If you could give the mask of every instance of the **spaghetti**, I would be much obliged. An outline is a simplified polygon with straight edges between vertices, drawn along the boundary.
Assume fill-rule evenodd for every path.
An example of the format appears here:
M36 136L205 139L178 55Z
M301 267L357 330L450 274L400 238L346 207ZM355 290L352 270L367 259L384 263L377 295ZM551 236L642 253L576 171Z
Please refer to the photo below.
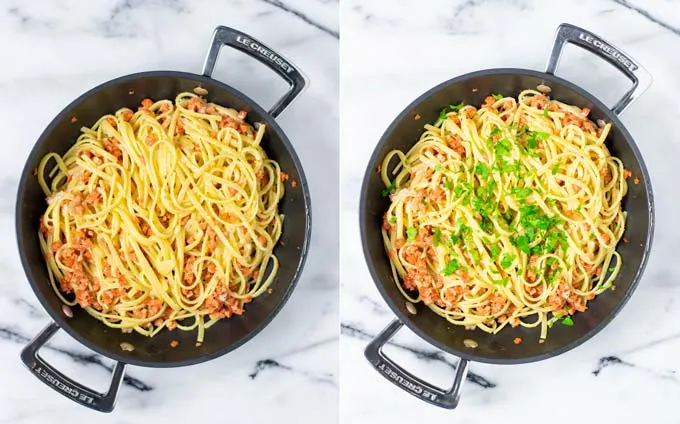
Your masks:
M564 104L534 90L525 90L516 98L495 95L487 97L481 109L462 104L446 107L434 125L428 125L417 143L406 153L395 149L386 155L380 167L381 176L391 203L384 217L383 237L397 285L407 301L423 303L453 324L496 334L507 326L540 327L540 343L546 338L548 329L559 320L564 325L573 326L573 313L585 311L589 300L611 287L621 267L621 257L615 249L623 234L626 216L620 205L627 191L626 178L630 176L620 160L610 154L604 143L612 124L597 125L588 119L589 109ZM395 157L398 161L390 181L389 164Z
M40 244L47 262L51 284L62 302L71 306L78 304L107 326L152 336L164 329L197 330L197 342L203 342L204 330L220 319L242 314L246 303L267 291L278 270L278 260L272 251L281 234L283 217L278 213L278 204L284 193L282 179L287 176L275 161L268 159L260 144L265 132L264 124L255 129L245 122L246 113L207 102L193 93L180 93L174 101L145 99L137 112L124 108L101 118L90 128L84 128L76 143L62 156L51 152L40 161L37 180L47 196L47 208L40 222Z

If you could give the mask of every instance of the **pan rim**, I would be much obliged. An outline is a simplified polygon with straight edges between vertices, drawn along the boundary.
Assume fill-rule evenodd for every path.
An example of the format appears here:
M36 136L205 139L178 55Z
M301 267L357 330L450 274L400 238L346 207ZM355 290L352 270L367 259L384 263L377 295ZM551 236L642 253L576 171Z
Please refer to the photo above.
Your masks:
M359 224L363 254L371 277L381 296L399 320L419 337L440 350L470 361L500 365L508 365L528 363L549 359L567 352L581 345L592 338L606 327L621 311L635 291L647 265L653 241L655 222L655 205L649 173L642 156L633 138L616 114L601 101L586 90L569 81L555 75L539 71L520 68L491 68L471 72L449 79L429 89L408 104L389 125L374 148L365 171L360 191L359 214ZM416 326L408 315L401 311L388 295L384 284L370 258L370 252L366 235L366 200L368 188L368 182L374 171L373 164L380 162L378 154L394 131L397 125L410 115L415 107L436 93L449 86L477 77L507 75L526 75L542 78L548 83L554 82L560 84L583 97L607 114L607 118L614 123L623 134L626 141L640 167L648 199L647 206L649 223L641 262L624 296L608 315L589 331L579 338L556 349L539 354L518 358L492 358L480 356L456 349L439 342Z
M173 368L194 365L212 360L224 355L240 347L252 339L273 321L290 298L301 276L308 255L311 242L311 200L308 183L300 160L292 144L275 119L261 106L242 92L218 80L189 72L166 70L157 71L145 71L121 76L104 82L93 87L73 100L54 117L39 136L27 157L19 179L15 207L15 233L19 255L24 273L35 295L52 320L62 329L80 343L101 355L121 363L150 368ZM37 280L33 274L31 266L23 252L26 250L21 233L19 216L24 199L24 187L32 174L31 164L35 162L41 146L59 123L70 116L70 111L87 99L107 88L118 84L154 77L170 77L188 79L214 85L238 98L258 112L280 138L299 174L299 186L302 191L305 213L305 231L303 243L300 247L300 260L281 300L262 321L247 334L236 342L210 353L193 358L177 361L160 362L127 357L119 353L103 348L74 330L60 312L53 310L46 297L37 287Z

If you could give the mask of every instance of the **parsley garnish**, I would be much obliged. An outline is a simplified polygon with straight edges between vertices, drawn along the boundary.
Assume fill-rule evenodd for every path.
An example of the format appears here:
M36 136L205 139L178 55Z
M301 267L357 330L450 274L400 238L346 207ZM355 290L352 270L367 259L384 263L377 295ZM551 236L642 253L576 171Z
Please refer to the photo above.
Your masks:
M547 117L549 117L548 110L549 109L543 109L543 115Z
M454 188L454 185L452 180L446 177L445 177L442 184L444 188L450 190Z
M396 180L393 180L389 186L382 190L381 195L382 193L382 197L386 197L390 195L389 194L395 190L396 186Z
M572 327L574 324L574 322L571 316L567 316L560 322L565 326Z
M442 234L440 229L439 228L435 228L433 234L433 242L434 246L437 246L442 243L441 242Z
M485 178L489 176L489 170L486 164L479 162L475 167L475 173Z
M497 101L504 98L504 97L506 97L501 94L492 94L491 96Z
M528 255L531 254L530 240L528 236L526 235L523 235L516 237L513 242L514 245L523 252Z
M560 165L559 164L555 164L551 169L552 175L556 175L558 173Z
M530 195L533 191L531 188L523 188L515 187L511 190L511 194L518 198L519 199L523 199Z
M448 117L448 113L451 112L459 112L461 108L465 105L462 101L459 104L455 105L449 105L442 109L440 113L439 118L440 120L445 121Z
M471 249L469 252L470 255L473 259L476 265L477 264L478 264L480 260L480 255L478 251L474 249Z
M435 165L434 169L438 172L444 173L447 172L447 169L438 164L439 165Z
M497 245L493 245L492 247L491 245L490 251L492 259L495 260L497 259L500 253L500 249Z
M550 136L550 134L545 132L535 132L536 138L537 138L542 141L543 141L547 140Z
M458 263L456 259L454 258L448 262L446 266L441 272L444 276L452 274L455 272L460 268Z
M533 137L531 137L527 139L527 143L526 144L527 148L532 149L534 149L538 147L538 144L535 138Z
M506 269L510 267L514 261L515 257L515 255L504 254L501 260L501 268Z
M388 220L389 223L392 224L396 223L397 219L395 216L391 216Z
M416 238L418 231L417 229L413 227L409 227L406 231L407 231L407 241L410 242L414 240Z

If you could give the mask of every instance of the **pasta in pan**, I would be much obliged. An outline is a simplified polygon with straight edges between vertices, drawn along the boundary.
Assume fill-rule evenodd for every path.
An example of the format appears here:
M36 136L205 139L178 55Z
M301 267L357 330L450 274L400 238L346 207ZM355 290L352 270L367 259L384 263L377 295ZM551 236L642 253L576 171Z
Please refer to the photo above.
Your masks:
M624 234L626 216L621 207L630 174L619 159L610 154L604 143L612 124L596 125L587 118L590 111L551 99L539 91L525 90L516 98L499 95L488 96L481 108L461 104L446 107L434 125L428 125L417 143L407 152L393 150L384 157L380 170L386 188L382 194L392 200L384 218L383 239L399 289L409 302L422 302L453 324L495 333L508 326L540 327L540 342L547 337L548 328L558 321L567 326L574 325L572 314L587 310L587 302L611 287L621 267L621 256L614 250ZM390 162L397 161L391 176Z
M245 122L246 113L207 102L193 93L180 93L174 101L145 99L137 112L125 108L99 119L91 128L85 128L76 142L63 156L52 152L43 158L37 171L39 182L47 197L47 208L40 222L40 243L48 265L51 284L65 305L78 305L108 326L152 336L164 329L196 330L198 343L204 339L204 330L220 319L242 314L246 303L267 291L278 270L278 261L272 251L281 234L283 217L278 213L278 204L284 193L282 180L286 176L275 161L268 159L260 144L265 131L264 125L254 128Z

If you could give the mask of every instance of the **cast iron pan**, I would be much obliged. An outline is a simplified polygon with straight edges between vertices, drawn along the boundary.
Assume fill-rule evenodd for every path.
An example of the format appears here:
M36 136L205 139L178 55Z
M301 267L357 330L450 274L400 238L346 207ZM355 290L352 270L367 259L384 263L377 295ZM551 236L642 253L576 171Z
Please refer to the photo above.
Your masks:
M20 257L27 277L37 297L54 321L49 325L22 351L21 358L40 380L62 394L83 405L104 412L112 411L126 364L149 367L175 367L195 364L216 358L240 346L257 334L274 318L292 293L302 270L308 251L311 227L311 206L308 186L299 160L290 142L275 119L302 91L306 83L304 76L287 60L250 36L227 27L218 27L214 33L210 49L204 64L202 75L170 71L143 72L112 80L94 88L73 101L49 124L30 153L20 179L16 207L16 228ZM272 286L273 292L262 296L247 305L244 315L222 320L206 331L205 340L199 348L195 346L195 332L163 331L151 339L136 333L124 334L119 330L108 328L78 307L73 309L73 318L64 317L61 303L49 283L47 271L37 237L40 216L46 208L45 197L32 171L47 152L63 153L74 143L82 126L91 126L100 116L111 113L122 107L136 108L144 98L161 99L174 99L179 92L190 91L199 86L208 90L207 100L247 112L250 125L258 122L266 124L267 132L261 144L268 156L279 163L282 169L298 182L298 188L288 187L280 205L280 212L286 216L282 236L285 245L277 245L274 251L280 262L280 269ZM282 99L268 112L238 90L211 78L218 54L223 44L235 48L260 61L286 80L292 86ZM63 329L80 342L100 354L117 361L108 393L98 393L68 378L38 356L38 351L59 329ZM121 350L121 342L130 343L136 348L130 352ZM179 341L179 347L170 348L169 344L173 340ZM78 118L77 123L70 123L73 116Z
M632 59L591 32L563 23L558 29L546 73L521 69L491 69L471 73L451 79L430 90L411 103L391 124L377 145L366 170L360 197L360 224L364 254L372 277L380 293L398 317L367 346L365 356L383 376L413 395L436 406L452 409L457 406L462 382L466 375L469 360L497 364L519 364L550 358L574 348L589 339L606 326L621 309L632 294L643 272L652 242L654 217L653 197L649 176L640 153L631 136L617 116L650 85L652 77ZM623 208L628 214L625 236L630 242L618 244L617 249L624 263L615 282L616 290L605 292L589 303L587 312L574 315L574 327L554 326L544 344L538 344L538 329L506 328L496 336L450 324L421 303L416 305L417 314L410 314L393 278L381 235L383 216L390 202L380 194L384 187L376 168L386 153L394 149L406 151L416 142L423 130L423 123L434 122L444 106L461 101L478 106L490 92L516 96L524 89L537 87L540 83L552 88L551 97L566 103L591 108L591 120L602 119L614 125L606 143L612 154L620 158L628 169L641 180L639 184L629 183L629 191L623 202ZM606 60L633 81L633 87L614 108L610 109L588 92L554 74L563 47L569 41ZM432 345L461 358L457 368L453 386L447 390L436 387L407 372L383 353L381 348L404 324ZM475 349L464 346L464 339L473 339L478 345ZM514 337L520 337L525 341L518 345L513 344ZM421 116L420 120L413 119L416 114Z

